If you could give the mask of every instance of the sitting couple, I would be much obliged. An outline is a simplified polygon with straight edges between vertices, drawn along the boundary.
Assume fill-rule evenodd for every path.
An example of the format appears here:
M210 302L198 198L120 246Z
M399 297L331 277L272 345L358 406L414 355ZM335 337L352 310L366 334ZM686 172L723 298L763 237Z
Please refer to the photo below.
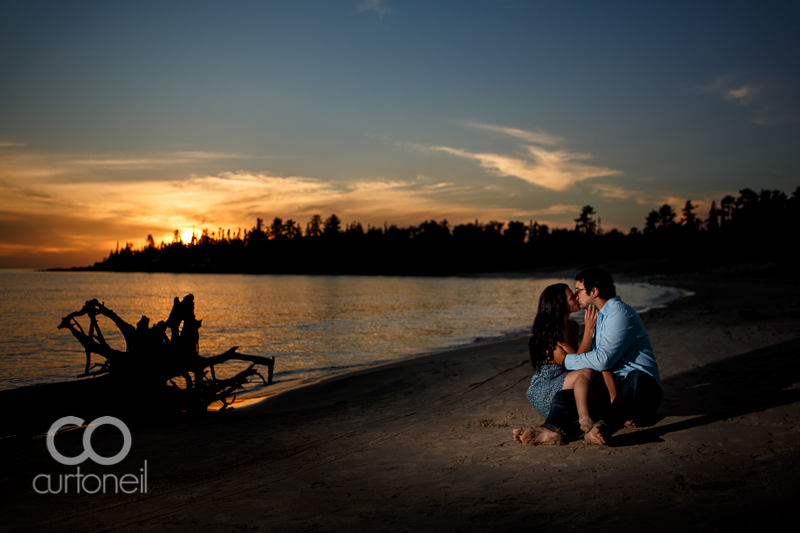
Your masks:
M577 421L588 443L605 445L613 433L625 425L629 426L652 417L659 407L663 397L659 374L648 335L638 314L617 296L613 278L600 268L587 268L577 274L574 293L566 284L551 285L544 290L540 298L529 347L534 373L527 395L529 401L546 420L542 426L532 429L514 429L514 440L521 443L564 442L565 432ZM578 348L578 324L568 317L580 309L585 309L585 332Z

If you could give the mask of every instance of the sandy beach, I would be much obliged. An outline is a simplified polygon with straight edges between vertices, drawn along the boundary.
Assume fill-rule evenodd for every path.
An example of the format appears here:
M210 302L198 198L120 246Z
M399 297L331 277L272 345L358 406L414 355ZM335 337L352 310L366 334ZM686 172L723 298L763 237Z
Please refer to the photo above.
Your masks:
M512 430L544 422L524 398L531 373L525 337L447 352L343 375L281 394L231 412L129 422L133 446L124 461L110 468L84 462L82 472L136 473L147 462L147 492L131 494L36 494L31 483L41 473L56 476L76 471L53 460L42 437L25 446L3 449L1 530L6 531L108 531L112 530L219 531L331 531L349 529L372 531L427 530L452 531L593 529L671 531L678 527L704 531L780 524L787 520L800 491L796 450L800 445L800 292L785 281L705 279L651 280L684 288L695 294L644 315L667 394L655 426L620 431L605 448L578 441L562 446L523 446L512 441ZM121 436L106 426L95 433L92 444L99 454L112 455L120 448ZM65 455L78 455L84 429L58 435L58 449Z

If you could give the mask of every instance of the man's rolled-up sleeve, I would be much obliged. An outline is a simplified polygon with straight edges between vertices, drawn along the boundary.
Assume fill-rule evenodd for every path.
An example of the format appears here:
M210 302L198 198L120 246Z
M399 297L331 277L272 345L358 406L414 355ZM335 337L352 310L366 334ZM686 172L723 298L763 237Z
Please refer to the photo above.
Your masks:
M604 322L603 333L596 338L596 345L594 350L581 354L568 354L564 361L564 366L569 370L576 370L586 368L590 368L596 371L610 370L614 365L626 352L636 340L635 324L629 318L626 313L617 311L607 317Z

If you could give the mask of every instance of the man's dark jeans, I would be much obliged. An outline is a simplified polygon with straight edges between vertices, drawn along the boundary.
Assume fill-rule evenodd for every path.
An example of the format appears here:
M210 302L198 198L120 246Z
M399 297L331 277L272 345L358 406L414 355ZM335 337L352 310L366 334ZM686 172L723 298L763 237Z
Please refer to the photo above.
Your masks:
M612 404L606 408L597 422L608 426L612 432L621 428L629 420L638 421L652 417L659 408L663 394L661 389L655 379L641 371L635 370L630 372L622 382L618 384L618 393ZM573 390L565 390L557 392L552 402L550 411L543 426L554 431L570 427L577 419L577 412Z

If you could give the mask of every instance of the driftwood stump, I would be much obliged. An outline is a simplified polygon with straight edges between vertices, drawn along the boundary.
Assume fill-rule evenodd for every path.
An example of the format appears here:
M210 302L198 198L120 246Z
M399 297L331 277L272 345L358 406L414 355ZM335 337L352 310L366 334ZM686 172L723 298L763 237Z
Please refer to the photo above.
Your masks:
M199 330L203 322L195 318L194 297L190 294L180 300L176 297L168 319L150 327L150 318L143 316L135 326L127 323L111 310L95 299L86 302L81 310L71 313L62 319L59 329L68 329L81 344L86 352L86 365L79 378L110 374L125 394L172 409L183 411L204 411L214 402L221 401L225 410L233 401L232 393L242 389L250 376L257 376L265 384L272 384L275 358L236 353L238 347L234 347L219 355L208 357L199 356ZM106 341L98 323L98 316L104 316L111 320L121 333L126 343L126 351L115 350ZM251 362L249 367L229 379L216 379L215 366L233 360ZM88 334L76 319L84 316L89 318ZM256 368L257 364L268 368L268 379L264 378ZM92 362L93 353L103 358L101 362Z

